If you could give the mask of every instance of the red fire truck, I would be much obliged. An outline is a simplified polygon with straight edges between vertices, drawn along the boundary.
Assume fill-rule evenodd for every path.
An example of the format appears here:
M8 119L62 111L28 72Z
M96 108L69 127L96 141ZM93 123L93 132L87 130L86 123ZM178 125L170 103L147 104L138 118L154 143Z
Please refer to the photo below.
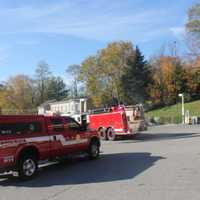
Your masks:
M81 126L73 119L69 117L51 116L0 116L0 171L4 172L12 170L16 174L18 174L21 178L25 179L33 177L37 173L38 165L39 161L46 160L52 160L71 154L83 152L87 152L92 160L99 156L100 140L97 131L88 130L86 127Z
M99 135L102 140L115 140L117 136L133 135L137 133L137 132L141 130L145 130L147 127L145 122L143 109L142 105L138 105L134 106L116 106L106 109L99 109L91 111L89 115L88 116L88 122L90 126L90 128L98 130Z

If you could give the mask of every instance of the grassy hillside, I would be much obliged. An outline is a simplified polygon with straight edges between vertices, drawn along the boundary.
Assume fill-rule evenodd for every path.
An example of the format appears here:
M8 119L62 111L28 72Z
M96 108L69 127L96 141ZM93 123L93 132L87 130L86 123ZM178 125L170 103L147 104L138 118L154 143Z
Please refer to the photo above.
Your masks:
M160 119L158 120L164 123L180 123L181 121L181 105L180 103L178 104L166 107L159 109L153 110L149 112L146 113L146 116L149 118L155 117ZM190 116L200 116L200 100L196 101L194 101L189 103L185 103L185 111L188 110L189 110Z

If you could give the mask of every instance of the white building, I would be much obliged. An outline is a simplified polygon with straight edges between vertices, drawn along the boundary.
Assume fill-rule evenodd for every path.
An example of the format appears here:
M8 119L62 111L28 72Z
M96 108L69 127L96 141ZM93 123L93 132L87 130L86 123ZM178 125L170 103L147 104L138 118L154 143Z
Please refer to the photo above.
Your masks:
M80 115L87 112L87 98L74 98L76 99L71 99L59 101L55 101L47 102L38 107L38 114L46 115L47 114L59 114L65 116L69 116Z

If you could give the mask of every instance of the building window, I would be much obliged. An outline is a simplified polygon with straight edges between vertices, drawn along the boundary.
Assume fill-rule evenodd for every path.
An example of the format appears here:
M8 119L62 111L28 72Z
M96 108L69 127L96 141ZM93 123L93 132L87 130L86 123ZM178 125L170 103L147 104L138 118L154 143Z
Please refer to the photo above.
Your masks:
M74 110L74 104L71 104L71 108L70 111L73 112Z
M76 103L75 106L75 112L78 113L79 111L79 104Z
M67 107L68 108L69 107L65 106L65 113L69 112L68 111Z

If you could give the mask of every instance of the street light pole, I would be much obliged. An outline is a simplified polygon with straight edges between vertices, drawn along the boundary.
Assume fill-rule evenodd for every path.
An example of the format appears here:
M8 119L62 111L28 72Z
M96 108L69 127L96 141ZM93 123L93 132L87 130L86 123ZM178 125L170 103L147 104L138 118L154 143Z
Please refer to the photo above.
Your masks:
M183 94L179 94L179 97L183 98L182 99L182 124L185 124L185 114L184 101L184 95Z

